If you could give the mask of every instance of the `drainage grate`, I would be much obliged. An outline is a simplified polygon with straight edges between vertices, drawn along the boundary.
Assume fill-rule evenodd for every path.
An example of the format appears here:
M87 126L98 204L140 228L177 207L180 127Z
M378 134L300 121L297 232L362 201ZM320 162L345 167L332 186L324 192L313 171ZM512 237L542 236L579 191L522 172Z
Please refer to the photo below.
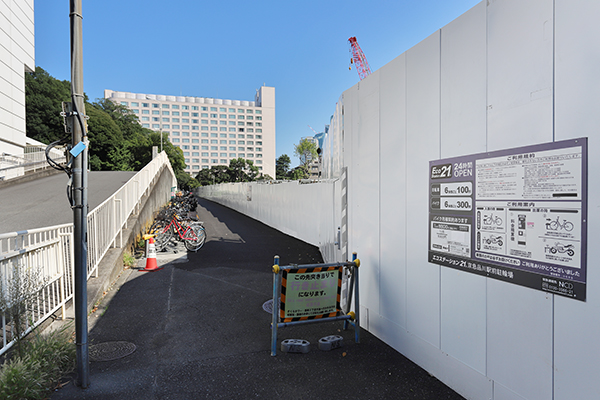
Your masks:
M123 341L117 341L115 342L108 342L91 345L89 349L89 357L91 361L109 361L119 359L127 356L133 353L136 349L135 344Z

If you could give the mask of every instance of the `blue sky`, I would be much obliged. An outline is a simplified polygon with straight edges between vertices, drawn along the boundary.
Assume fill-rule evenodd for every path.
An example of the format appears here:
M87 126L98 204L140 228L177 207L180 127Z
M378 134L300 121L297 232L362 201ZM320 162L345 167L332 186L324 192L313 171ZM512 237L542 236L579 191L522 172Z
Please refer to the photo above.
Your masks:
M475 0L379 0L369 1L309 0L301 1L281 0L233 1L165 0L83 0L83 31L84 89L91 101L103 97L104 89L153 94L178 95L243 100L253 100L257 89L264 84L276 87L276 102L277 156L288 153L294 167L299 161L293 155L294 146L302 137L314 135L309 125L320 132L329 121L340 95L359 81L356 69L349 70L350 53L347 39L355 35L373 72L479 3ZM43 68L57 79L70 80L69 31L69 1L35 0L36 65Z

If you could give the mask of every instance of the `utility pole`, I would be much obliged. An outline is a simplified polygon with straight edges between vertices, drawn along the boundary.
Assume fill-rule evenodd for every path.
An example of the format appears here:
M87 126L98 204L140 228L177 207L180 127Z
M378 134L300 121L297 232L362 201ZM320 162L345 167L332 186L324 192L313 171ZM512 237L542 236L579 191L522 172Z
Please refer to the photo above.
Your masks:
M86 129L83 83L82 28L82 0L70 0L71 71L72 121L72 148L73 161L72 190L74 230L74 265L75 291L74 295L75 313L77 372L78 385L85 389L89 386L88 324L87 319L87 225L88 203L87 192L88 170L88 141Z

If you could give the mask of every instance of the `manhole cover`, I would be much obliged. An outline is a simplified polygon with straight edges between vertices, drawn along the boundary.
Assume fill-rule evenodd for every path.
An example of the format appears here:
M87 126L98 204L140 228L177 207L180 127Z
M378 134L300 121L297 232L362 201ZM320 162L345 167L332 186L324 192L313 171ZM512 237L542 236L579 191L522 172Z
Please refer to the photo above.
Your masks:
M117 341L113 342L108 342L91 345L89 349L89 357L91 361L110 361L125 357L133 353L136 349L135 344L123 341Z
M268 299L262 306L263 310L271 314L272 314L273 310L273 299Z

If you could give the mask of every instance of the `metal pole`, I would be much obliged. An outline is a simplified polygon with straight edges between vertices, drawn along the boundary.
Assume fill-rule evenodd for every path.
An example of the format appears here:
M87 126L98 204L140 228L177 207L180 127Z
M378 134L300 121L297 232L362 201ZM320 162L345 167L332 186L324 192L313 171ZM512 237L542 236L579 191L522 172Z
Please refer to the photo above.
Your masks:
M281 272L279 266L280 259L278 255L274 257L273 274L273 294L272 317L272 323L271 327L272 331L271 346L271 356L276 356L277 348L277 332L279 316L279 288L281 284Z
M73 201L74 234L75 296L74 294L77 361L77 373L78 385L86 389L89 385L88 329L87 316L87 216L88 210L87 187L88 150L87 135L85 125L85 110L83 84L82 29L82 0L70 0L71 69L72 112L73 142L73 147L82 142L86 145L79 154L74 155L73 166L72 197Z

